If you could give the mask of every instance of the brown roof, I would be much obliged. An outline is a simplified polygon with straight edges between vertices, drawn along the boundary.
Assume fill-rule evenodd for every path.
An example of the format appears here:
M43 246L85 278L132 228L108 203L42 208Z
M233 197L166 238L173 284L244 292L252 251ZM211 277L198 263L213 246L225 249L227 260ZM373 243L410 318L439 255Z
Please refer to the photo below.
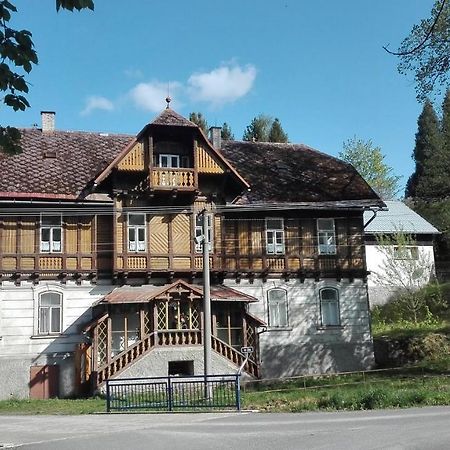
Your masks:
M203 287L199 285L191 285L180 280L170 285L160 286L149 285L135 286L123 286L115 289L104 297L98 303L107 303L111 304L130 303L143 303L148 302L160 296L169 290L180 287L183 289L187 289L199 295L203 295ZM224 301L247 302L254 302L259 301L254 297L250 296L223 285L212 285L210 291L211 301Z
M180 126L197 128L197 125L182 116L170 108L167 108L161 112L151 123L151 125L161 125Z
M222 150L223 155L232 163L251 186L251 191L245 194L239 202L243 203L272 202L276 203L295 202L330 202L356 200L380 200L376 194L350 164L304 145L254 142L225 141Z
M22 137L21 144L24 150L20 155L7 156L0 154L0 196L7 196L1 193L17 193L31 197L52 198L77 198L90 181L121 151L132 138L126 135L60 131L48 132L43 132L39 129L21 129Z

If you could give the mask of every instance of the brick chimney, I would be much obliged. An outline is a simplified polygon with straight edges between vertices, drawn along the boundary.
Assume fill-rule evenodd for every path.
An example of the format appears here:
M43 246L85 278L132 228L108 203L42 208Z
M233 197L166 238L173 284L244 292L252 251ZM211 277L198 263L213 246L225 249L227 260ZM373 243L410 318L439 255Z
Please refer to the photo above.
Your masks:
M43 132L51 132L55 131L55 114L57 114L53 111L41 111L42 131Z
M209 136L211 144L212 144L215 149L220 150L221 148L222 139L221 138L221 134L222 128L220 127L212 126L214 127L210 127L209 132L210 136Z

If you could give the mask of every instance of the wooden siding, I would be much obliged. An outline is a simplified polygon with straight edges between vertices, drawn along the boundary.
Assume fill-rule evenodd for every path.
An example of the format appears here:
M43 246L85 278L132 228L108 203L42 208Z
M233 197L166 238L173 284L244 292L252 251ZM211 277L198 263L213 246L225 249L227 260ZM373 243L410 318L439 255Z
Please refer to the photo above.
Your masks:
M15 273L19 274L24 273L32 274L44 272L51 276L63 272L90 272L96 270L96 248L93 216L85 216L63 217L62 226L62 252L40 252L40 222L38 216L9 217L4 215L0 220L0 273Z
M224 174L224 169L210 153L207 149L202 146L198 144L196 148L196 154L198 169L198 173L213 174Z
M118 170L125 171L145 171L145 163L144 146L142 142L137 142L127 155L119 162L117 166Z

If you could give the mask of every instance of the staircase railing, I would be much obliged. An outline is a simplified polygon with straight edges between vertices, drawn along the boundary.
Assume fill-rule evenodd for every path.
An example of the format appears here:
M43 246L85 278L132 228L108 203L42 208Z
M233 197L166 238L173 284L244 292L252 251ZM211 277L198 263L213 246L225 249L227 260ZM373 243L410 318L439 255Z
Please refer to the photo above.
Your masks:
M218 353L230 361L238 366L242 365L246 357L240 352L228 344L214 336L212 336L212 348ZM245 371L257 378L258 378L260 373L259 366L257 362L249 358L244 368Z

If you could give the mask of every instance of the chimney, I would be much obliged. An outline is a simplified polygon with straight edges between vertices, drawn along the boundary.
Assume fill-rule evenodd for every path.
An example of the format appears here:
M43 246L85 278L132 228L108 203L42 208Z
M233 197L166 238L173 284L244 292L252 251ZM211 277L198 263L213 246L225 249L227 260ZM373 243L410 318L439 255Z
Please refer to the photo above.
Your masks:
M51 132L55 131L55 114L57 114L53 111L41 111L42 131L43 132Z
M213 126L214 127L210 127L209 131L210 137L210 141L215 149L220 150L222 141L221 137L221 133L222 129L221 127Z

